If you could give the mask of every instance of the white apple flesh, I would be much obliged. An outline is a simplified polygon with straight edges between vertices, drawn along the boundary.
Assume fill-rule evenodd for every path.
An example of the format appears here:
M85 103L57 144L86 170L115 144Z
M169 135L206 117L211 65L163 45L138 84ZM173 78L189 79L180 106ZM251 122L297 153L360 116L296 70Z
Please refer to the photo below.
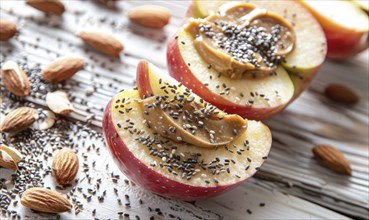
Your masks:
M174 81L163 74L157 73L157 69L146 62L140 62L137 74L138 90L124 91L115 96L106 107L103 120L103 130L109 149L114 160L123 173L137 184L152 192L164 196L189 201L204 199L218 195L237 186L253 175L261 166L269 152L271 144L271 135L269 129L260 122L248 121L248 126L246 131L228 145L215 148L207 148L190 145L182 142L176 142L160 136L144 122L144 117L139 100L146 94L159 91L160 87ZM148 83L138 82L143 79L149 79ZM185 88L176 81L176 86Z

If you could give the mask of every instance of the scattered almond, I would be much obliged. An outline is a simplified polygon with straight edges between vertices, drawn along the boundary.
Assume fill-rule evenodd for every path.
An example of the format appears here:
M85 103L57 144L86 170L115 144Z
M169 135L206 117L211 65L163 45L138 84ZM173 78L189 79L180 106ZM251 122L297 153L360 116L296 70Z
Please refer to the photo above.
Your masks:
M83 31L78 34L78 35L83 41L91 46L97 50L107 55L115 57L118 56L123 49L123 45L118 39L111 35L95 32L89 32Z
M134 22L140 25L151 28L158 28L156 29L162 28L169 23L169 20L171 16L171 12L167 8L158 6L145 5L147 6L141 6L133 8L128 14L129 19Z
M17 132L25 129L32 125L36 120L38 117L37 111L35 109L28 107L21 107L14 110L7 115L5 117L1 125L0 126L0 131L5 132Z
M327 145L316 145L313 149L313 153L319 162L326 167L336 172L341 174L350 175L352 174L352 170L350 166L349 162L339 150L331 146Z
M26 3L34 8L35 8L43 12L48 13L59 15L63 14L65 10L64 4L59 0L26 0Z
M46 130L50 128L55 124L56 118L55 114L52 111L48 110L43 110L43 114L47 117L41 119L41 122L38 122L38 130Z
M0 19L0 41L5 41L11 38L16 34L17 28L16 23L12 22L12 21Z
M41 187L34 187L28 189L23 193L20 201L22 205L23 205L34 210L47 213L58 213L68 211L72 208L72 206L68 200L61 194L55 191Z
M325 95L332 100L338 102L349 104L354 104L358 102L359 102L359 96L351 89L343 85L339 84L329 84L325 89Z
M54 61L45 67L41 74L42 78L49 82L54 83L56 83L61 82L70 78L77 72L82 69L84 65L84 61L79 58L68 57L64 58L60 58Z
M0 166L1 166L8 169L14 170L14 171L18 170L18 163L22 160L22 156L20 152L14 148L13 147L9 147L3 144L0 144Z
M46 98L46 103L49 108L55 113L59 114L66 115L73 111L74 109L72 103L69 101L67 93L61 90L57 90L59 91L51 92L47 93Z
M64 148L59 151L58 152L54 158L52 164L53 174L56 179L56 181L58 184L63 186L72 183L76 176L79 168L79 161L77 156L72 150Z
M29 95L30 91L30 85L29 80L23 69L20 68L16 62L12 61L8 61L3 64L1 74L2 72L2 78L4 86L11 92L16 95L19 96L25 96Z
M98 2L99 2L107 7L111 8L115 8L116 6L116 2L119 0L98 0Z

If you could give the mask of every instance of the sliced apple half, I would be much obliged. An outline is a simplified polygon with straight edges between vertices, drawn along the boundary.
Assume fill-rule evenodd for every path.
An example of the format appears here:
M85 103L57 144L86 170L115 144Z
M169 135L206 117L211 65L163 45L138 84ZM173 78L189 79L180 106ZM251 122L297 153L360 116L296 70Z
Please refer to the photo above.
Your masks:
M195 37L189 30L188 23L181 27L174 38L168 44L167 57L167 61L170 74L208 102L229 113L234 113L250 119L266 119L276 114L283 109L303 91L307 87L321 65L324 62L327 48L324 33L319 24L311 14L306 9L296 2L272 1L249 1L258 7L277 14L284 18L293 25L296 39L293 51L285 57L285 62L281 63L277 69L276 74L268 77L263 77L236 79L232 79L225 77L219 77L218 71L211 68L211 65L198 50L195 45ZM201 11L203 16L210 13L205 13L206 5L201 1L193 1L193 10ZM215 1L211 6L219 5L224 1ZM228 4L239 4L236 2L229 2ZM209 5L208 10L215 11Z
M185 92L190 92L184 86L165 75L157 72L156 68L146 62L141 62L138 67L137 76L138 90L123 91L114 97L106 107L103 120L103 130L109 149L114 160L123 173L137 184L152 192L164 196L189 201L207 198L218 195L237 186L253 175L261 166L269 152L271 144L271 134L268 128L260 122L254 121L248 121L246 130L225 146L211 147L200 147L181 141L175 141L160 135L146 123L145 113L142 102L147 99L145 94L154 93L156 97L161 97L161 94L174 94L179 97ZM176 91L164 92L164 85ZM141 79L148 79L148 83L143 83ZM196 101L201 99L194 95ZM182 90L173 88L184 88ZM155 93L159 91L164 93Z
M326 1L317 1L299 0L299 2L309 10L316 18L320 23L326 35L328 44L328 52L327 56L330 58L340 59L344 59L352 56L368 48L369 44L369 17L361 8L349 1L336 0ZM367 0L365 4L368 4Z

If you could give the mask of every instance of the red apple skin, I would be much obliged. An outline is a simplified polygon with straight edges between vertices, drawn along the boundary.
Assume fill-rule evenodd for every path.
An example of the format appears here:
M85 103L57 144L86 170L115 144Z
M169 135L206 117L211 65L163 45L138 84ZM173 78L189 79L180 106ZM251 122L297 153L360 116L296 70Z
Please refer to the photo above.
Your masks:
M172 77L176 79L184 85L206 101L216 106L220 109L230 114L237 114L245 118L253 120L264 120L269 118L277 113L284 108L284 105L268 108L257 108L244 105L240 105L232 102L228 100L220 95L215 93L209 89L201 82L196 78L188 67L181 54L179 49L178 42L174 36L169 42L167 48L167 61L169 73Z
M154 94L153 93L153 92L150 85L149 74L149 65L147 61L143 60L142 61L141 60L137 66L136 82L136 83L139 93L139 94L141 98L148 97Z
M115 128L111 113L112 109L112 99L105 109L103 120L103 131L107 145L112 157L119 168L128 178L143 188L156 194L171 198L187 201L203 200L223 193L243 183L246 179L234 184L217 186L215 187L199 187L187 185L179 182L174 181L154 171L137 159L129 149L124 141L119 136Z
M366 34L360 33L354 33L331 29L323 24L321 23L325 34L327 39L328 50L327 53L327 57L331 59L346 59L351 57L363 51L369 47L369 36L367 32Z

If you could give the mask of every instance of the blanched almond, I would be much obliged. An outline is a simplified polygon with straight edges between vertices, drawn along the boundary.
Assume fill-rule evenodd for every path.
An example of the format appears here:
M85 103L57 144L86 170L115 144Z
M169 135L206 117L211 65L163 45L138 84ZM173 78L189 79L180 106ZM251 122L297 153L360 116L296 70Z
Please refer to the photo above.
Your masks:
M49 108L55 113L59 114L66 115L73 111L74 109L72 103L69 101L67 93L61 90L60 90L53 92L49 92L46 96L46 103Z
M46 130L50 128L54 125L56 121L56 117L54 113L52 111L48 110L43 110L43 114L47 117L40 119L42 121L38 122L38 129L41 130Z

